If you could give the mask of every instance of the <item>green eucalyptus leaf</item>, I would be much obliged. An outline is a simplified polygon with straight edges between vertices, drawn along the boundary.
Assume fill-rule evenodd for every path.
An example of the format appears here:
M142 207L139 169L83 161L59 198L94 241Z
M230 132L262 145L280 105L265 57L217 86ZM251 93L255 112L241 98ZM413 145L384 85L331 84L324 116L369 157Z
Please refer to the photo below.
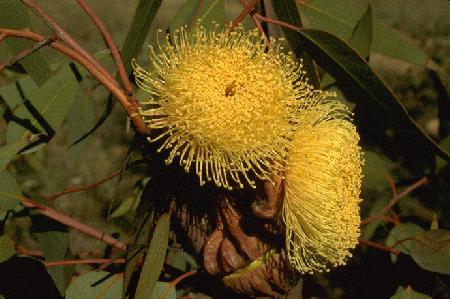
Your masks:
M193 15L193 17L201 20L203 25L207 28L211 27L213 22L220 24L224 24L226 19L225 12L225 0L206 0L204 1L198 1L199 3L203 2L199 9L198 13Z
M439 157L436 157L436 172L439 172L448 165L448 161L446 161L443 159ZM439 144L439 146L448 152L450 152L450 136L448 136L442 140Z
M137 268L139 260L143 257L144 253L143 247L147 246L150 233L153 226L153 212L151 215L147 215L146 217L141 219L140 225L135 236L135 239L132 246L127 255L127 263L125 268L124 277L124 281L123 296L125 297L128 287L129 283L134 272Z
M297 29L298 35L301 39L304 47L326 71L332 75L337 82L340 88L354 100L363 105L373 108L374 112L378 114L387 113L391 118L395 125L408 137L410 142L416 141L415 144L421 145L420 150L425 151L431 151L437 155L447 160L450 159L449 155L432 140L416 123L411 117L406 109L382 80L360 55L356 52L343 40L329 33L320 30L304 29Z
M381 220L376 220L371 222L363 227L361 235L361 239L366 240L370 240L375 232L378 226L384 222ZM378 197L371 209L368 216L369 217L379 214L382 209L387 205L390 199L390 196L385 195L381 195L383 196Z
M0 263L1 263L7 260L14 255L15 255L15 251L14 244L6 235L1 235L0 238Z
M37 87L36 83L32 79L29 75L28 77L18 80L12 83L0 86L0 95L7 105L11 110L11 111L15 111L19 106L23 104L24 99L22 97L21 92L26 95L30 95Z
M20 106L14 113L15 116L21 119L30 121L26 128L16 122L10 122L7 129L7 142L12 143L16 142L30 135L30 130L34 128L46 133L50 138L65 118L76 96L78 83L69 67L64 67L41 86L37 89L28 97L29 101Z
M87 98L83 92L79 91L77 96L68 113L67 117L68 139L67 141L70 146L68 154L72 161L77 161L80 157L87 143L87 139L83 138L80 142L76 142L79 140L89 131L94 124L95 120L95 114L94 109L91 103Z
M450 231L442 229L436 229L427 231L414 237L414 240L411 241L409 245L411 255L414 261L421 267L426 270L443 274L450 275Z
M365 13L361 17L358 21L356 25L348 42L362 57L368 57L370 52L373 40L373 18L371 5L369 5Z
M372 151L365 151L363 156L365 162L363 168L363 173L362 188L368 190L372 190L380 192L384 190L388 187L386 178L389 174L389 170L384 159L378 154Z
M137 57L145 41L151 25L161 4L162 0L140 0L138 4L131 24L122 47L121 55L127 74L130 74L132 70L131 64L131 60L136 57Z
M140 195L138 196L130 196L123 200L121 204L112 212L109 218L112 219L124 216L131 212L134 212L138 206L140 201Z
M135 295L135 299L144 299L148 298L148 294L152 293L162 270L167 250L170 225L170 218L169 214L165 213L159 219L151 240L138 283Z
M3 27L13 29L19 29L32 28L32 26L27 8L19 1L15 0L2 0L0 3L0 27ZM33 54L29 55L20 61L25 70L29 73L35 82L39 85L43 84L51 75L50 67L44 58L40 53L40 51L35 51ZM16 38L8 38L5 42L10 50L14 53L18 53L32 46L34 43L24 39Z
M67 254L68 248L68 234L64 232L54 231L48 231L46 232L35 233L41 248L44 253L45 260L48 262L53 261L64 260ZM64 267L51 267L47 269L54 282L61 294L64 294L68 281L68 276L67 278L64 271Z
M66 299L86 299L90 298L101 299L116 299L122 298L123 279L123 275L119 274L114 274L104 271L93 271L82 275L74 280L69 286L66 292Z
M365 13L361 17L354 28L351 36L348 41L348 44L363 57L367 60L369 56L371 48L373 36L373 17L372 12L371 5L369 5ZM324 88L331 85L335 84L335 81L327 72L321 80L322 85ZM330 91L332 90L326 89Z
M0 173L0 213L8 211L13 209L19 206L21 202L22 193L20 187L14 178L8 173L8 172L4 171Z
M433 298L429 296L415 291L409 286L405 289L404 288L400 286L397 290L395 294L390 298L393 299L430 299Z
M160 299L176 299L176 290L174 285L170 283L166 282L157 281L149 298Z
M390 247L394 246L397 242L401 241L402 243L394 247L401 252L407 254L411 254L411 246L412 242L411 241L414 237L423 233L425 231L421 227L413 223L402 223L402 224L395 226L390 232L386 240L385 244ZM391 254L391 259L394 263L398 257L394 254Z
M299 8L308 21L311 28L315 29L324 30L345 40L349 39L352 33L353 28L366 9L367 4L358 0L341 1L317 0L310 0L306 1L299 1ZM372 49L373 51L384 55L411 63L425 66L428 58L424 51L420 49L391 28L380 21L375 19L373 22L373 38Z
M28 142L28 141L24 139L17 142L9 144L7 144L2 147L0 147L0 171L2 171L6 169L6 167L9 163L16 155Z
M169 31L173 32L178 29L185 25L191 26L200 19L205 28L210 28L213 21L219 24L224 24L226 19L225 12L225 0L206 0L204 1L187 1L180 7L175 15L169 24Z
M297 58L302 59L303 63L303 67L305 71L310 84L316 88L320 88L320 84L316 67L311 57L310 53L306 52L303 46L303 42L299 36L293 31L282 27L283 32L292 50L295 54ZM302 21L299 13L297 8L295 0L279 0L275 1L272 1L272 5L275 12L279 20L296 26L298 27L302 27Z

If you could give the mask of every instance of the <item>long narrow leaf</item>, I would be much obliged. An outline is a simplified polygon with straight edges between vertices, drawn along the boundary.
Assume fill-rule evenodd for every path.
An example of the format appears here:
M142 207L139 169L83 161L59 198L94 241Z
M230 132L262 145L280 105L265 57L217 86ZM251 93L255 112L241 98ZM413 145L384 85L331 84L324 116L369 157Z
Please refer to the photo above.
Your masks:
M152 23L161 4L162 0L140 0L128 32L125 39L122 49L121 55L125 66L126 72L129 74L131 71L131 60L136 57L139 53L146 39L149 30Z
M390 115L395 124L407 134L420 144L424 145L426 149L447 160L450 159L449 154L442 149L427 135L422 130L411 117L406 109L382 80L361 56L343 40L329 33L320 30L304 29L298 29L297 33L302 42L304 49L309 52L316 62L335 78L341 89L354 97L354 100L372 107L376 107L381 108Z
M299 37L294 31L287 29L283 28L283 31L290 46L292 50L298 58L303 60L303 67L306 71L309 82L312 85L316 88L319 88L320 86L316 68L310 54L304 51L301 39ZM275 1L272 1L272 5L275 12L279 20L287 23L301 27L302 23L296 4L294 0L279 0Z
M149 294L151 294L161 272L164 263L166 251L167 250L170 225L170 216L166 213L161 216L155 229L144 264L140 277L136 291L135 296L136 299L144 299L149 298Z

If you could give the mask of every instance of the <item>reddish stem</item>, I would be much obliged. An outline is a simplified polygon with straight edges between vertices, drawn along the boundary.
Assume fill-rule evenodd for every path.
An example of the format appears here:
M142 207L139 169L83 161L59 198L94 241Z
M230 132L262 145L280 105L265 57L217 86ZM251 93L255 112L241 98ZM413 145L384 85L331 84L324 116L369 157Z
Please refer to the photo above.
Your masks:
M21 200L23 205L28 208L36 209L40 213L50 218L59 222L88 235L110 245L115 248L124 252L127 248L127 244L126 244L103 232L91 227L72 218L65 215L58 211L28 198L22 197Z
M412 237L409 237L405 238L401 240L398 241L391 246L394 248L398 246L407 241L413 240L416 238Z
M98 259L85 259L65 260L45 262L44 261L44 265L48 268L50 267L63 266L73 265L88 264L107 264L105 263L123 264L127 261L123 258L112 259L104 258L100 258Z
M125 169L122 169L115 172L108 176L103 178L96 182L86 185L77 187L67 188L65 189L61 192L45 197L49 200L54 200L62 196L69 194L88 190L94 188L107 181L118 176L119 176L125 172Z
M100 72L114 85L118 86L117 82L101 65L94 57L72 38L72 36L68 33L49 15L36 3L32 0L21 0L24 4L30 8L34 13L43 19L45 23L53 29L58 38L66 43L70 47L77 52L83 56Z
M137 106L139 105L133 95L133 90L131 82L129 80L119 51L113 40L112 36L105 25L88 4L83 0L77 0L81 7L92 20L101 33L106 43L110 49L118 71L119 76L123 84L126 93L130 96L130 100Z
M9 62L0 64L0 71L1 71L7 67L11 66L23 59L29 55L30 55L41 48L49 44L54 41L56 37L49 37L33 45L32 47L25 49L14 56ZM1 37L6 37L7 35L2 33Z
M229 30L231 32L236 28L239 23L241 23L245 16L254 10L258 0L252 0L252 1L248 6L245 2L241 1L241 2L244 6L244 9L232 23Z
M267 23L268 23L281 26L298 32L299 28L295 26L288 23L266 17L263 16L259 14L255 14L255 15L258 19Z
M423 177L410 186L409 185L406 189L392 197L388 204L377 214L366 218L366 219L362 220L361 225L366 225L378 219L382 216L387 212L391 210L394 205L401 199L409 194L416 189L423 185L424 185L429 182L428 181L427 177Z
M197 270L193 270L188 272L187 272L174 279L174 280L170 282L174 287L180 282L188 277L189 277L197 273Z
M50 46L81 64L88 71L101 83L114 95L121 104L133 123L137 131L142 134L148 134L148 129L143 120L138 113L133 105L130 104L127 97L121 89L117 86L117 82L113 79L113 81L104 76L103 72L99 71L87 58L74 50L57 42L51 42ZM17 30L0 28L0 34L5 34L9 37L17 37L32 40L39 42L45 39L44 37L28 30Z
M15 248L16 253L19 254L38 257L43 257L44 255L43 251L41 250L37 250L26 248L22 246L18 245L16 245Z
M395 254L400 254L400 251L397 250L391 247L385 246L381 244L374 242L360 239L359 242L361 244L375 248L380 250L389 252Z

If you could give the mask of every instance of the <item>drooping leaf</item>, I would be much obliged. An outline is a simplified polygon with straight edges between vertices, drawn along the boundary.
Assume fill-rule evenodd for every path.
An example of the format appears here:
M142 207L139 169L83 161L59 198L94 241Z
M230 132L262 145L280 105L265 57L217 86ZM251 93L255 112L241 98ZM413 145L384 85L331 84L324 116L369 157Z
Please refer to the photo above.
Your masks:
M33 28L30 20L28 11L24 5L20 1L14 0L2 0L0 3L0 27L3 27L13 29L18 29ZM51 75L50 67L39 51L37 51L20 61L20 62L25 69L31 76L35 82L39 85L43 84ZM6 41L8 48L15 54L31 47L33 43L24 39L16 38L8 38Z
M157 281L149 298L160 299L176 299L176 292L175 287L173 284L166 282Z
M129 196L111 213L110 218L111 219L121 217L131 212L135 211L139 204L140 198L140 196Z
M225 0L206 0L197 2L203 2L199 9L198 14L194 14L193 17L201 20L203 25L207 28L211 27L213 21L219 24L224 24L226 19L225 12Z
M162 0L140 0L138 4L131 24L122 47L121 55L124 63L127 74L130 74L132 69L131 64L131 60L136 57L137 57L146 39L148 32L156 14L161 4Z
M37 129L51 137L65 118L76 96L78 83L69 67L64 67L30 95L27 101L14 112L15 116L23 120L30 120L29 125L23 126L18 124L18 122L10 122L7 129L7 143L13 143L22 139L30 134L30 130Z
M349 39L348 44L363 57L367 60L369 56L371 48L373 37L373 17L372 12L371 5L369 5L366 11L357 22ZM335 81L327 72L322 79L321 83L324 88L330 85L335 83Z
M361 17L358 21L356 25L348 42L361 56L365 58L369 56L373 40L373 18L371 5L369 4L365 13Z
M200 19L205 28L210 28L213 21L219 24L224 24L226 16L225 15L225 0L206 0L204 1L186 1L179 9L169 24L169 31L172 32L180 28L185 25L192 25Z
M5 145L2 147L0 147L0 171L3 171L9 163L23 147L27 144L28 144L28 140L24 139L17 142Z
M9 109L13 111L17 109L24 101L21 94L22 93L26 95L30 95L37 87L36 83L30 77L26 77L15 82L8 84L0 86L0 95L7 105Z
M450 231L442 229L435 229L418 234L410 243L410 253L414 261L421 267L426 270L443 274L450 275Z
M320 88L320 84L316 68L310 54L304 50L302 41L297 34L293 31L282 27L283 32L292 50L295 54L297 58L302 59L303 63L303 67L305 71L310 84L316 88ZM276 1L272 1L272 5L275 12L279 20L296 26L298 27L302 27L302 21L296 5L295 0L278 0Z
M378 154L372 151L364 151L364 160L363 173L362 188L364 189L377 191L379 192L386 189L388 186L386 178L389 174L389 171L386 164L385 160L381 158Z
M420 149L424 151L431 151L437 155L447 160L450 159L449 155L432 140L415 122L411 117L406 109L382 80L360 55L356 52L343 40L329 33L320 30L304 29L297 29L298 35L301 39L304 47L325 70L332 75L337 82L339 87L354 100L361 104L372 108L374 113L380 114L385 113L389 115L396 126L409 138L408 140L422 146Z
M387 204L389 202L390 196L382 195L383 196L379 196L373 205L369 213L368 217L370 217L379 214L379 213ZM362 230L361 236L360 238L364 240L370 240L375 232L377 228L383 221L379 220L376 220L364 226Z
M55 231L49 231L45 232L35 233L41 248L44 253L45 261L56 261L65 259L68 248L68 238L67 233L63 232ZM47 269L54 282L61 294L64 294L68 281L66 276L65 278L64 267L51 267Z
M139 205L145 184L151 179L149 178L143 178L136 183L134 187L134 195L127 197L111 214L109 218L112 219L124 216L131 213L133 216L136 210Z
M78 145L77 144L82 142L99 128L102 126L102 125L108 118L111 114L116 103L117 102L112 95L111 93L106 100L106 104L99 118L98 118L90 129L70 145L74 146Z
M419 235L425 231L419 226L413 223L402 223L402 224L395 226L390 232L385 242L386 246L393 247L396 243L401 241L401 243L394 247L401 252L407 254L411 254L411 246L412 242L411 241L415 236ZM391 254L391 259L394 263L398 257L394 254Z
M436 172L438 172L442 170L443 168L447 166L449 162L439 157L436 157ZM450 152L450 136L448 136L442 140L439 144L441 148L442 148L448 152Z
M430 299L433 298L429 296L415 291L409 286L405 289L404 288L400 286L397 290L395 294L390 298L393 299Z
M151 294L153 290L161 272L165 258L167 248L170 225L170 217L166 212L159 219L151 240L148 251L138 283L135 295L135 299L143 299L148 298L148 294Z
M122 274L114 274L104 271L93 271L82 275L74 280L69 286L66 292L66 299L85 299L89 298L104 299L109 299L122 298L123 276Z
M93 107L91 103L81 91L79 91L77 97L69 111L67 117L68 139L67 141L70 146L68 154L72 161L77 161L81 155L86 145L87 141L86 138L76 144L76 141L81 139L82 136L88 132L93 125L95 120L95 116Z
M21 188L13 177L12 177L7 171L0 172L0 213L8 211L13 209L20 205L21 201L20 200L22 195Z
M136 269L138 265L139 259L140 261L144 254L144 248L147 246L152 227L154 214L152 213L149 215L147 215L141 219L141 222L137 230L134 241L127 255L127 263L125 268L124 277L124 281L123 296L125 297L128 290L129 283L133 274Z
M14 243L5 235L1 235L0 238L0 263L5 261L15 254L15 252Z
M299 7L309 22L310 28L327 31L347 41L351 35L354 27L361 15L363 15L368 3L356 0L345 1L311 0L306 1L299 1ZM391 28L380 21L375 19L373 23L373 38L372 51L397 59L424 66L428 59L427 55L420 49Z

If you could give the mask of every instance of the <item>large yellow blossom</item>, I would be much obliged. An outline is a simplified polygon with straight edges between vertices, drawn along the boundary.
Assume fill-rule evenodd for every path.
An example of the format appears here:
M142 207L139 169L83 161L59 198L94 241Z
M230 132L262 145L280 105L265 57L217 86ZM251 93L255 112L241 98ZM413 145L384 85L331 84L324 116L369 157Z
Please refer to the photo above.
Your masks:
M265 49L265 41L256 30L246 31L241 27L230 33L228 29L207 31L200 25L196 25L189 33L183 28L161 43L156 51L150 47L150 57L155 71L147 71L134 63L134 72L138 85L150 94L142 115L149 126L156 135L151 141L162 140L159 151L168 151L167 163L172 163L176 158L187 172L194 167L202 185L207 181L212 181L217 185L231 189L235 185L242 188L246 182L254 188L254 179L270 179L271 175L281 170L287 149L296 125L301 105L317 96L303 78L300 64L295 62L290 54L283 54L279 40L271 39L269 49Z
M286 227L286 243L288 258L293 268L301 272L325 271L330 267L345 264L347 257L351 256L350 249L354 248L358 242L360 221L359 210L361 179L361 167L362 161L358 144L359 136L349 118L349 114L344 106L338 102L331 100L311 102L309 106L305 106L298 123L299 127L295 134L287 159L287 169L285 173L285 196L283 206L283 217Z

